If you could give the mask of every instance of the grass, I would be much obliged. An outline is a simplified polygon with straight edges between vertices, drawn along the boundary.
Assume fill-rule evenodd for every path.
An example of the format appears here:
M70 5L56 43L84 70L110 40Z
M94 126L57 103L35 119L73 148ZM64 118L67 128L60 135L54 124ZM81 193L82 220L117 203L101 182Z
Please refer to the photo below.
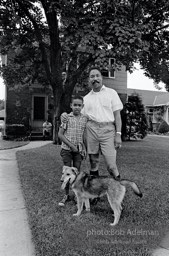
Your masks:
M52 144L40 148L16 152L19 166L20 178L27 208L30 226L31 228L36 251L36 256L53 256L57 255L64 256L89 256L93 255L102 256L122 256L126 255L135 256L146 256L150 255L150 250L157 247L169 226L168 212L169 208L169 201L168 186L169 174L168 170L169 162L168 150L169 146L169 139L157 137L148 137L141 141L124 142L122 147L118 153L118 166L122 177L134 180L140 187L144 195L142 199L135 196L129 187L124 200L124 207L119 224L113 228L108 224L113 221L113 215L106 198L102 198L96 206L92 206L90 214L84 211L80 217L73 217L72 214L76 212L76 205L71 201L63 208L58 206L58 202L62 198L63 192L60 188L60 181L62 165L60 154L60 147ZM101 159L100 168L101 174L106 174L106 170L103 159ZM88 162L83 162L83 169L89 166Z
M9 149L20 147L28 144L30 142L28 141L13 141L9 140L8 142L8 140L4 140L0 138L0 150L4 150Z

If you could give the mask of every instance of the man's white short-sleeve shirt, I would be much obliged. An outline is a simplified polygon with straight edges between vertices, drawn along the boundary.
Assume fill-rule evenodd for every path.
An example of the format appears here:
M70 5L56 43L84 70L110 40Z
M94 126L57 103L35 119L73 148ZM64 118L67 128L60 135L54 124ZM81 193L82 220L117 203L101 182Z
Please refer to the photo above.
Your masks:
M105 88L104 84L99 92L94 92L93 90L87 94L84 98L84 106L81 112L90 120L98 122L114 122L114 111L121 110L123 109L123 105L116 91L113 89L106 87Z

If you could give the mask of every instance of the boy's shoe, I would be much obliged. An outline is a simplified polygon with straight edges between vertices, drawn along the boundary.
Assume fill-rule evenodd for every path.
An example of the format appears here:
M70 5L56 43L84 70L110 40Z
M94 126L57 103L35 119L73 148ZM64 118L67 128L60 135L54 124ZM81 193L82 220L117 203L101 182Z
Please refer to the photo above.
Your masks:
M57 204L60 206L64 206L65 204L69 199L69 195L65 195L62 200Z

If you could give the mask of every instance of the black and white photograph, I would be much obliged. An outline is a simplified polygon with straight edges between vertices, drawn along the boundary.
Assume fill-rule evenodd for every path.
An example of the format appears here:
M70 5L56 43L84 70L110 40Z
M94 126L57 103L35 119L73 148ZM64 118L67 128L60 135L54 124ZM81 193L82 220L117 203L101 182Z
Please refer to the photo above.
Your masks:
M169 0L12 0L0 0L0 7L0 256L169 256Z

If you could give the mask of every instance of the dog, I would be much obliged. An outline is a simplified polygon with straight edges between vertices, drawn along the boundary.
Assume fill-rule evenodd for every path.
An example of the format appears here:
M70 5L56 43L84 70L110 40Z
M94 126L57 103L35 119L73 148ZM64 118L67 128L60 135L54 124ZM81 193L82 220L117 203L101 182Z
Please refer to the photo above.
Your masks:
M93 199L107 195L108 200L111 207L114 213L114 222L109 225L113 226L117 225L119 221L122 209L121 204L124 198L126 190L126 186L129 185L133 190L133 191L137 196L142 197L142 194L135 182L127 180L123 180L119 181L115 180L113 177L107 176L97 176L99 177L92 176L82 171L79 174L77 168L73 167L63 166L63 170L61 180L62 184L61 189L65 189L67 183L70 183L75 194L77 198L77 209L78 207L77 213L73 214L73 216L80 216L85 204L86 211L90 211L90 204L89 199Z

